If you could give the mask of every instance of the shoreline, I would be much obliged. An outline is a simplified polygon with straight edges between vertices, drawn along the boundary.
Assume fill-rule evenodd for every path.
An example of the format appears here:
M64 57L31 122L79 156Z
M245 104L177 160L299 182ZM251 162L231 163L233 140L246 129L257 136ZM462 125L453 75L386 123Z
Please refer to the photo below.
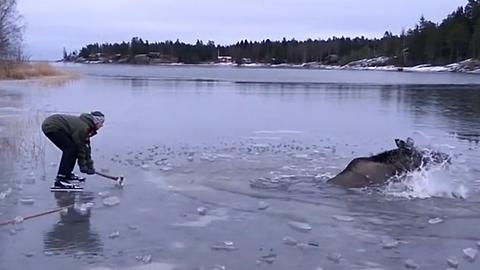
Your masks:
M123 63L119 63L113 62L107 63L100 61L73 62L65 61L58 61L54 63L73 64L97 65L101 64L108 65L121 65L144 66L154 66L177 67L202 67L209 68L220 67L243 68L254 68L277 69L292 69L315 70L329 70L372 71L407 72L442 73L455 73L480 74L480 67L473 69L468 69L467 67L469 59L461 62L449 64L444 66L436 66L428 64L424 64L410 67L402 67L390 65L380 66L370 66L328 65L316 63L290 64L261 64L257 63L253 64L220 63L202 63L196 64L174 63L151 63L145 64Z

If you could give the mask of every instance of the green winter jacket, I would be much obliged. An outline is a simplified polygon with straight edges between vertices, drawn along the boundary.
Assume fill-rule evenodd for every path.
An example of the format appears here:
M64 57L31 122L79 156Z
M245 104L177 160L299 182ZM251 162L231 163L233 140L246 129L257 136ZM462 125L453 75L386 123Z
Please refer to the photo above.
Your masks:
M56 132L60 131L65 133L70 136L76 145L78 150L77 158L79 167L93 167L93 161L91 157L90 137L94 136L97 132L95 126L92 114L84 113L79 116L60 114L55 114L46 118L42 124L42 131L46 134L52 132Z

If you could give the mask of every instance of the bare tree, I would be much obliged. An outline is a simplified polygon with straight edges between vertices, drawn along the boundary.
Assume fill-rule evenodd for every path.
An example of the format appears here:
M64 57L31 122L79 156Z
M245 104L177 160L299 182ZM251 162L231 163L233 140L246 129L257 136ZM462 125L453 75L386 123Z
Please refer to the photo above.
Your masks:
M16 0L0 0L0 61L17 61L22 59L22 39L24 27L23 21L17 10L17 4Z

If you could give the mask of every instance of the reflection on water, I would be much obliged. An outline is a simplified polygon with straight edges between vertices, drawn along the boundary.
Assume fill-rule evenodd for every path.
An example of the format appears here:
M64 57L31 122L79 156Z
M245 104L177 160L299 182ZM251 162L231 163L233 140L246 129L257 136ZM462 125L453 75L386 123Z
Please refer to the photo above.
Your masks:
M49 252L73 255L87 254L94 255L98 255L102 253L103 247L99 234L91 230L90 220L91 214L90 210L83 212L74 207L70 207L65 211L60 212L58 221L54 224L52 229L44 234L44 251ZM58 207L64 207L76 204L91 202L94 198L92 193L85 192L81 193L58 192L54 192L55 199L57 202Z
M417 117L425 117L425 114L436 114L437 117L444 117L446 124L453 130L461 132L472 130L480 131L480 126L478 120L480 113L480 87L476 85L466 86L438 85L434 87L427 87L423 86L407 87L402 93L407 104L414 108Z
M28 107L25 103L29 98L22 92L11 90L0 90L0 156L1 164L8 164L8 167L13 167L14 162L22 161L25 168L27 162L35 167L39 164L43 164L44 160L44 141L42 136L35 130L41 122L44 114L37 110L29 111Z
M6 161L11 159L12 155L16 148L15 139L15 135L12 131L12 124L15 123L16 117L20 109L22 95L18 93L12 91L0 90L0 150L1 148L0 154L2 159Z

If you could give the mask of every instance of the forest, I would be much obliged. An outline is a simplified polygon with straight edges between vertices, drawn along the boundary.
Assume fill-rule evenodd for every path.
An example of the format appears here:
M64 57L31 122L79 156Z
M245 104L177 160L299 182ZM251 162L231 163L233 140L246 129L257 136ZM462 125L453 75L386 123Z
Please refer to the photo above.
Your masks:
M179 40L173 41L150 41L137 37L118 43L89 44L77 51L69 53L63 52L64 61L83 59L90 60L107 59L111 61L131 63L140 60L139 56L145 56L144 59L153 59L157 62L164 63L181 63L192 64L217 62L220 56L229 56L234 63L297 64L312 62L343 65L347 63L361 59L375 58L381 56L389 57L395 66L411 66L422 64L443 65L472 58L477 59L480 55L480 0L469 0L465 6L459 7L440 22L436 23L420 16L418 23L413 27L398 34L386 30L383 37L370 39L363 37L333 37L326 39L316 39L298 40L292 39L252 41L242 40L230 45L218 45L213 41L205 41L199 40L194 44L185 43Z

